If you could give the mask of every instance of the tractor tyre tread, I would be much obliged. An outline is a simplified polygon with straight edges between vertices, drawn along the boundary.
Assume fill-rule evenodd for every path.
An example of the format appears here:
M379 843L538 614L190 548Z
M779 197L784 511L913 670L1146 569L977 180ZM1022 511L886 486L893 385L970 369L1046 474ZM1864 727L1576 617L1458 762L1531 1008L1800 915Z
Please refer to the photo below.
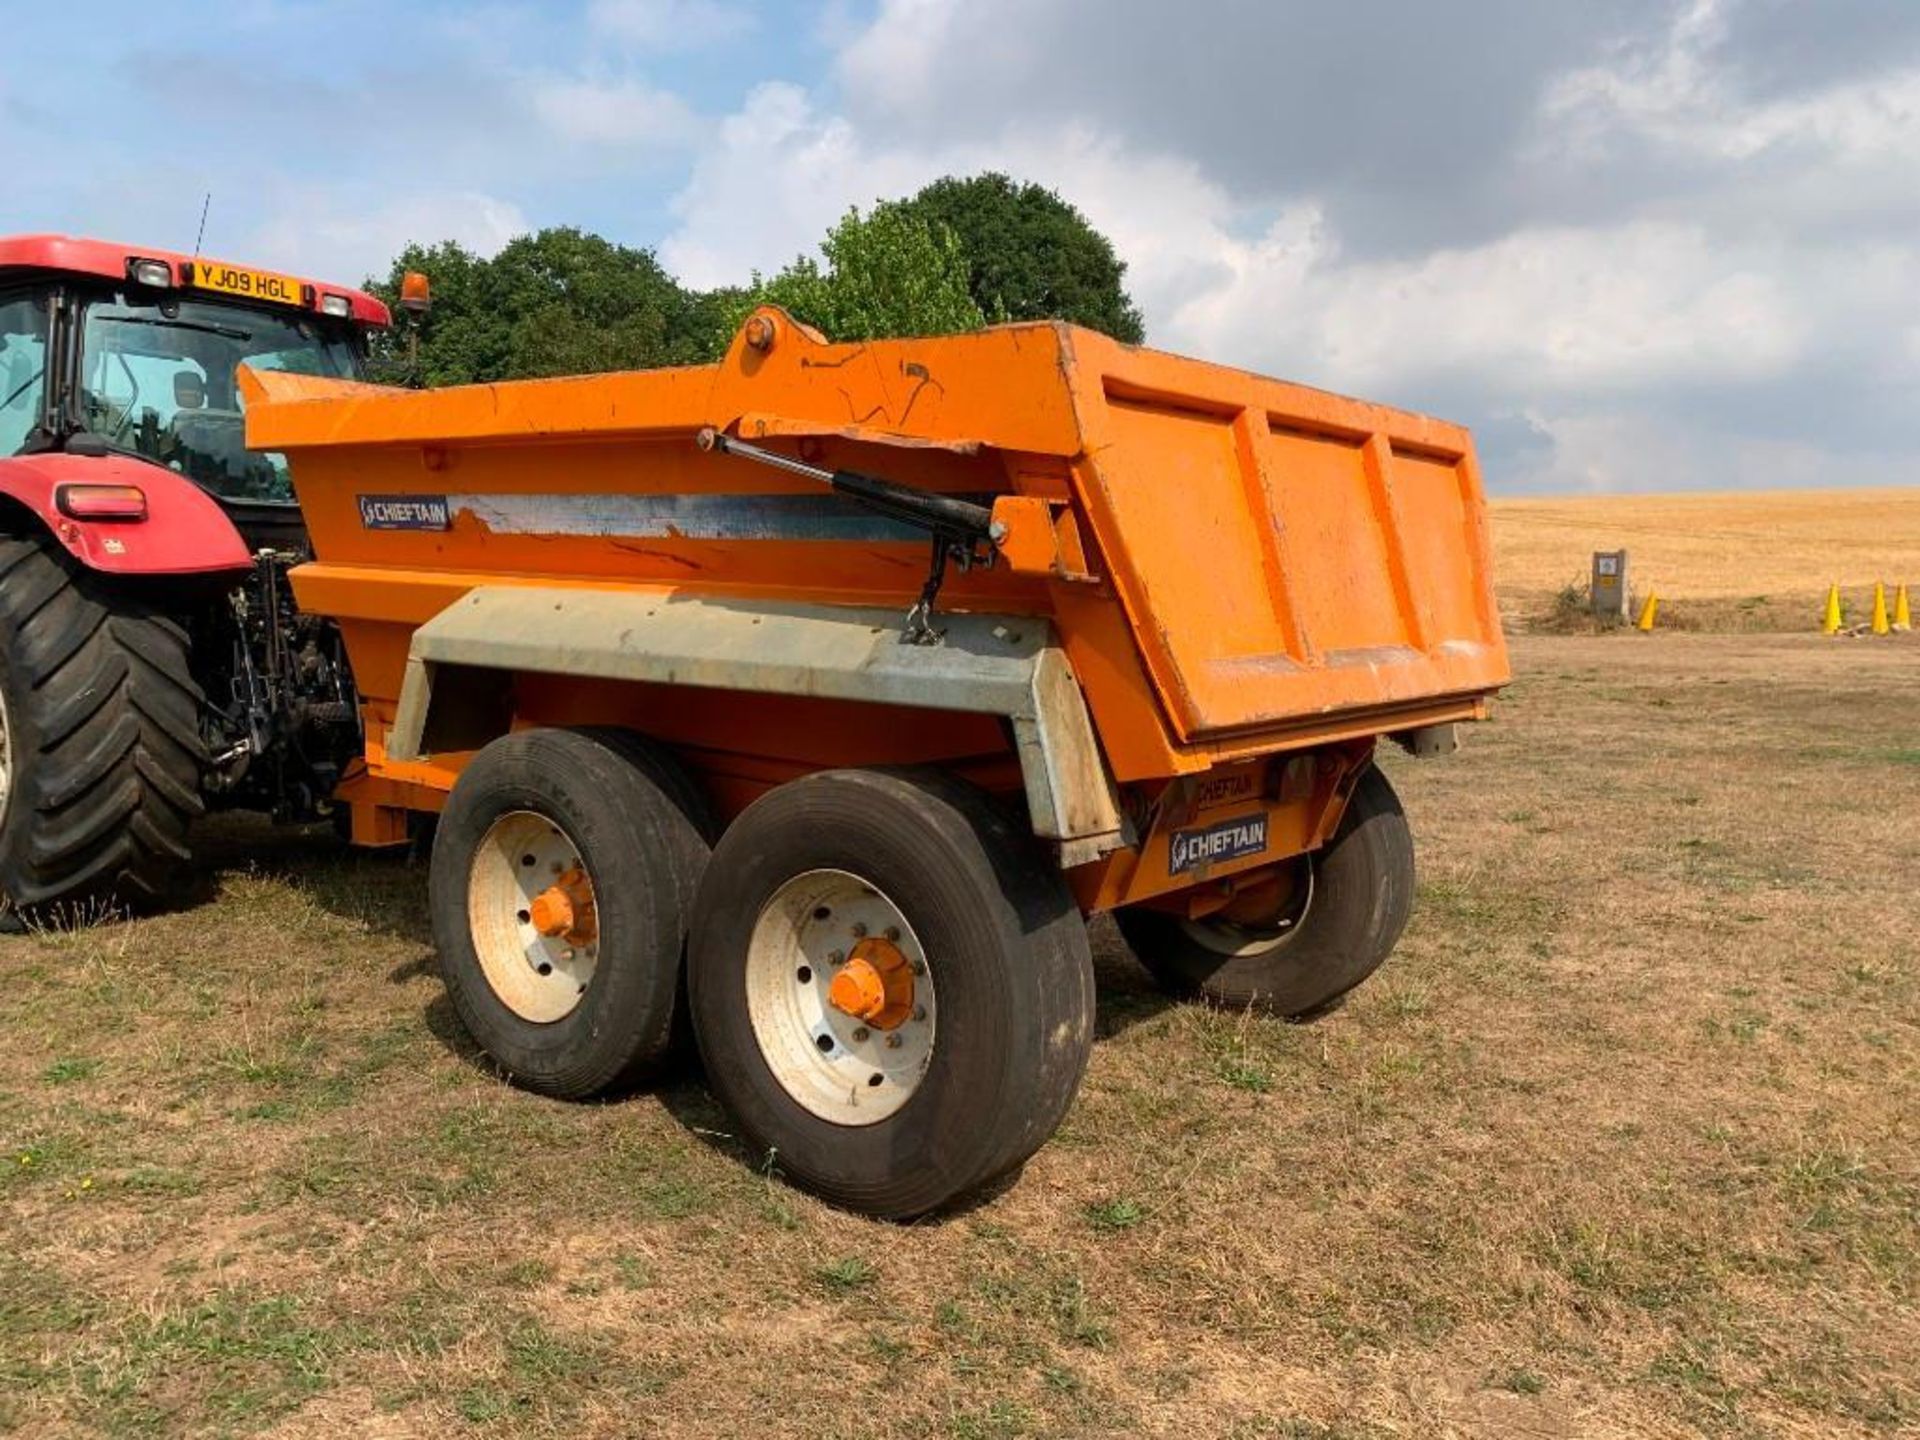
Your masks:
M12 782L0 823L0 894L29 917L151 908L172 898L190 854L189 827L205 808L201 789L206 755L199 729L204 697L191 672L186 630L125 588L80 566L42 538L0 535L0 683L10 723Z

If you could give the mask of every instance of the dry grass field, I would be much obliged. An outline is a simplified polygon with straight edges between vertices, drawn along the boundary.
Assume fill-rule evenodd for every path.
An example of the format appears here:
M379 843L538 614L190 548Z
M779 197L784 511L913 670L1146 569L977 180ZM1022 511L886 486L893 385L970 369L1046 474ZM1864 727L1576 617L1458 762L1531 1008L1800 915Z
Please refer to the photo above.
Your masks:
M1592 551L1627 548L1635 592L1657 591L1672 623L1688 628L1744 630L1812 630L1818 626L1821 601L1829 585L1841 584L1854 620L1865 620L1873 582L1908 583L1920 592L1920 486L1900 488L1500 499L1492 503L1497 575L1504 609L1520 623L1547 612L1555 595L1571 583L1585 589Z
M1344 1008L1308 1026L1166 1004L1101 925L1101 1038L1077 1107L1018 1183L963 1212L905 1229L841 1215L755 1171L693 1077L603 1106L564 1106L491 1079L453 1028L430 962L420 864L337 854L324 840L228 822L214 832L217 899L170 916L0 942L0 1429L26 1435L999 1437L1888 1436L1920 1428L1920 639L1522 636L1516 686L1452 760L1389 760L1422 845L1418 914L1397 958Z

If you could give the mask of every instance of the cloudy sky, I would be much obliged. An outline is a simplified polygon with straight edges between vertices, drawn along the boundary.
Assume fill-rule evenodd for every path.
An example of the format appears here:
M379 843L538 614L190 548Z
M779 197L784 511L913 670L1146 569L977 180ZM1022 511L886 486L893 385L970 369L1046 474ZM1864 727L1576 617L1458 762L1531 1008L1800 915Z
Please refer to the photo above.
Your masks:
M689 284L732 282L807 250L846 206L909 192L939 174L995 167L1054 186L1117 241L1154 344L1444 414L1476 427L1492 488L1508 492L1920 482L1920 0L776 0L414 0L242 0L191 7L129 3L9 4L0 85L0 230L61 229L188 248L210 189L209 253L356 280L410 239L452 238L486 252L526 228L569 223L654 249Z

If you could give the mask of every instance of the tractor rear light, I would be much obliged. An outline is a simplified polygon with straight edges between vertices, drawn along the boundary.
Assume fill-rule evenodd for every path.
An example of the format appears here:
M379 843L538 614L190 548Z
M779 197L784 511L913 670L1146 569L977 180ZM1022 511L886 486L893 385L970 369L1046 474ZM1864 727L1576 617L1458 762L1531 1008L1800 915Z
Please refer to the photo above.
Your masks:
M352 311L351 301L348 296L333 294L324 294L320 300L319 309L323 314L339 318L350 318Z
M170 287L173 282L173 271L169 262L155 259L131 258L128 263L128 275L135 283L145 286L160 288Z
M144 521L147 517L147 499L141 487L130 485L67 483L56 487L55 504L61 513L73 519L105 521Z

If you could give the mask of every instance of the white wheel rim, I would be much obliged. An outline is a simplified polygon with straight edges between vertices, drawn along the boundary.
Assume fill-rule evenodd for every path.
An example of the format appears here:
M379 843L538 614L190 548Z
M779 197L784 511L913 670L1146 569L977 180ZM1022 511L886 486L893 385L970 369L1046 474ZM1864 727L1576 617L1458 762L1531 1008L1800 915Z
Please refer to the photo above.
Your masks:
M533 1023L552 1023L564 1018L580 1005L596 969L599 940L592 881L572 840L549 818L526 810L499 816L477 846L470 864L468 910L471 937L483 975L496 997L513 1013ZM534 920L548 915L538 902L558 888L573 902L584 896L587 903L568 905L574 924L568 929L546 934Z
M1310 861L1300 867L1304 877L1305 891L1296 901L1291 895L1273 924L1246 925L1215 918L1183 919L1180 923L1187 936L1209 951L1227 957L1248 957L1269 954L1290 942L1299 931L1311 909L1315 884L1315 871Z
M915 1094L930 1065L935 1040L936 1002L932 966L901 909L874 886L849 872L820 868L787 880L761 908L750 938L746 960L746 992L750 1023L763 1060L786 1094L815 1116L845 1126L872 1125L896 1113ZM870 1020L842 1009L831 999L835 977L871 956L904 986L892 964L895 952L905 963L911 991L903 1018L886 1011Z
M13 774L13 765L11 745L11 728L4 693L0 691L0 826L5 822L10 797Z

